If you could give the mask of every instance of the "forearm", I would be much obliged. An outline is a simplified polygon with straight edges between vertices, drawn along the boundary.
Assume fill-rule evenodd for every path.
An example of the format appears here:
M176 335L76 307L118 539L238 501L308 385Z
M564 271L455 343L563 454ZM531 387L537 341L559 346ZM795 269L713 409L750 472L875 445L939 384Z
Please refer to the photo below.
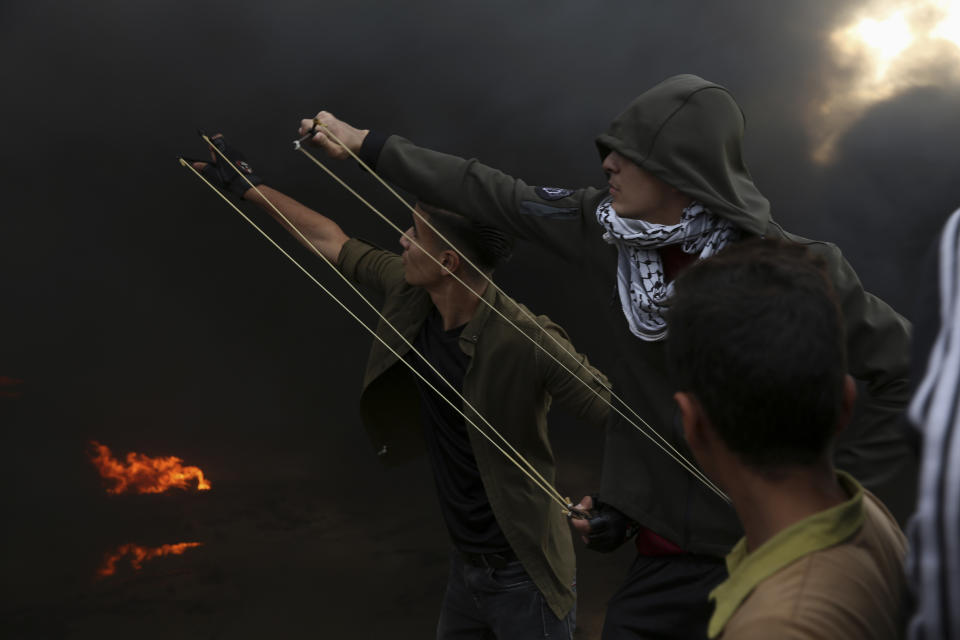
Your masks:
M600 427L605 426L610 409L611 384L604 374L592 366L585 355L577 352L562 329L542 316L540 317L548 325L536 336L544 352L537 352L538 362L543 371L545 386L558 405L587 423Z
M385 136L379 132L353 127L322 110L315 118L301 120L300 135L314 133L311 141L325 150L331 157L344 159L355 153L380 176L410 192L427 203L454 211L474 220L495 226L512 234L540 245L569 261L580 263L589 254L583 238L600 240L600 232L593 214L604 193L596 189L562 189L535 187L475 160L469 160L420 147L399 136Z
M275 219L302 244L308 248L319 253L335 265L341 249L348 237L335 222L286 195L264 184L248 189L244 194L244 199L257 204Z
M454 210L470 218L505 229L515 235L527 239L536 234L530 227L530 220L520 216L517 212L519 198L517 192L525 187L524 183L495 169L470 160L418 146L398 136L391 136L380 154L377 169L387 179L395 182L431 204Z

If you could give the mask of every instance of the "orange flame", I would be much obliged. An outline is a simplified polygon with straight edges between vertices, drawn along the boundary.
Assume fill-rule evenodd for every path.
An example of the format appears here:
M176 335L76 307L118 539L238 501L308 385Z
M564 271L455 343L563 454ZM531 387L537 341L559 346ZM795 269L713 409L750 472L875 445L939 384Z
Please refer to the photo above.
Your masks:
M97 575L104 577L112 575L116 572L116 566L119 560L129 554L131 567L135 570L141 570L143 562L167 555L180 555L190 548L201 546L201 542L184 542L176 544L165 544L158 547L150 548L130 543L119 546L116 550L106 556L102 565L97 571Z
M209 490L212 486L205 478L202 470L194 466L183 466L181 458L173 456L153 458L133 452L127 454L125 464L113 457L108 447L94 441L90 443L95 450L90 459L98 469L102 477L115 484L106 490L114 495L127 492L146 493L161 493L171 488L187 489L192 480L197 479L197 490Z

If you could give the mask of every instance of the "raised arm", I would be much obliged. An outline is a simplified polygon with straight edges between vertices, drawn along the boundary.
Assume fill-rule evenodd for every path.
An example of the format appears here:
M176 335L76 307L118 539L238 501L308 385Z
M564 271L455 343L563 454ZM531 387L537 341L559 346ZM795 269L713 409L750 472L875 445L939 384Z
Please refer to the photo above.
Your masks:
M566 260L578 263L592 253L587 247L593 243L601 243L601 231L594 215L597 204L605 192L592 188L574 190L533 186L473 159L466 159L420 147L399 136L386 136L364 129L358 129L322 111L313 119L302 120L300 130L302 136L310 132L316 121L321 123L311 141L333 158L352 157L335 139L339 140L384 178L430 203L498 227L514 235L544 247Z
M262 183L255 188L250 188L243 195L243 199L253 202L276 219L302 244L317 251L333 264L337 264L342 247L349 238L335 222L286 195ZM283 215L278 215L277 210Z
M263 183L255 173L242 152L227 143L221 134L216 134L212 139L220 152L234 163L243 175L225 164L222 155L211 149L211 163L194 162L193 166L222 190L231 193L256 204L273 217L304 246L318 252L336 266L342 248L348 237L336 223L285 194Z

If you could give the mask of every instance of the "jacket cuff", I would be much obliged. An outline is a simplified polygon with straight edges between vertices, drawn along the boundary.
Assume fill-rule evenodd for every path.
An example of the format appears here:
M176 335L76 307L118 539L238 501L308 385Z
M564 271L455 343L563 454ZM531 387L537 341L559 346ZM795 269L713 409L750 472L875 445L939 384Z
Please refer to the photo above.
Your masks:
M364 163L372 169L376 170L380 154L386 142L390 135L371 129L364 139L358 155Z

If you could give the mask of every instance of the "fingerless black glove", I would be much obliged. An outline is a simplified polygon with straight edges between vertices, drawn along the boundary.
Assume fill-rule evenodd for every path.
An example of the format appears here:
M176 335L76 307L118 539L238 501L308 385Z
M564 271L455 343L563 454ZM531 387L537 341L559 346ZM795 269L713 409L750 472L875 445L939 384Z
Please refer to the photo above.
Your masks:
M598 497L593 495L593 503L592 516L588 521L590 528L588 536L587 548L606 553L614 551L636 534L638 525L627 516L612 506L601 501Z
M228 165L220 154L215 153L216 162L208 163L201 171L202 175L225 193L231 193L242 199L245 192L249 189L251 184L255 186L263 182L261 178L255 174L242 152L227 143L222 137L211 138L211 142L242 172L246 179L240 176L236 170Z

